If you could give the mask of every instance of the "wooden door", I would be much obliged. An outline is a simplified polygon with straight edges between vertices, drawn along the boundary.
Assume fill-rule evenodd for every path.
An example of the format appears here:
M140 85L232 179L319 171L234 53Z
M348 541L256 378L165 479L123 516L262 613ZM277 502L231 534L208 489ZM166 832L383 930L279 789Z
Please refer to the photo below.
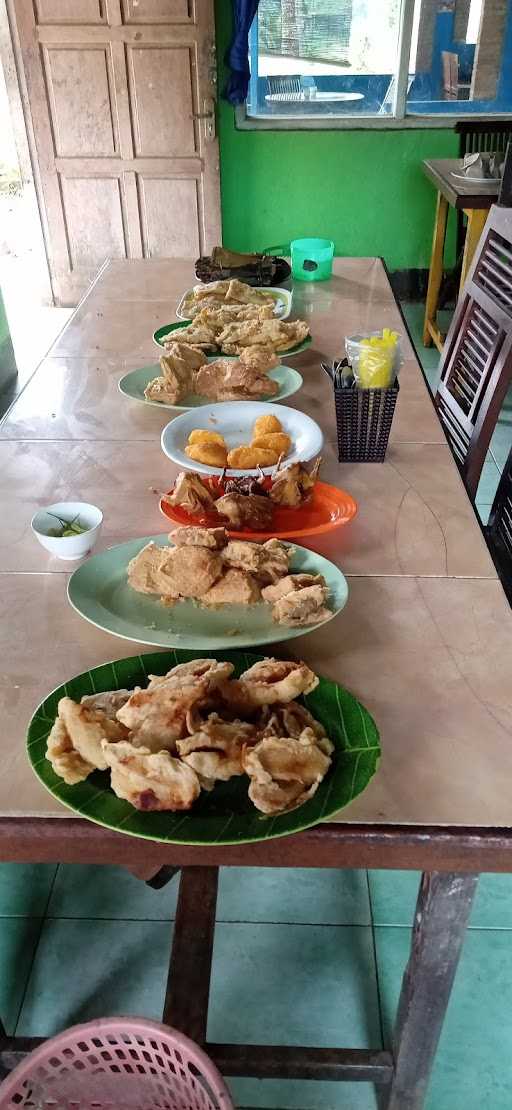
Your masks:
M195 258L221 241L218 150L215 128L215 60L213 0L8 0L8 9L20 76L55 299L62 304L75 304L104 260L110 258Z

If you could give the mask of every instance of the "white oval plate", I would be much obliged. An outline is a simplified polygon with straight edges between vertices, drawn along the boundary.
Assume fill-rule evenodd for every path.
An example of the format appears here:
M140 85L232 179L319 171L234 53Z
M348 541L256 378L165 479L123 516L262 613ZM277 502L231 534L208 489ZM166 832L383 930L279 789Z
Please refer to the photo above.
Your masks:
M191 394L183 400L188 403L173 405L147 399L144 394L145 389L150 381L159 376L160 370L159 365L155 364L131 371L118 381L118 388L122 394L133 400L165 410L183 412L203 406L208 403L208 398L195 394ZM303 379L299 372L290 367L280 365L269 372L268 376L280 384L279 392L271 398L271 402L280 401L294 394L302 387ZM232 404L235 402L226 402Z
M199 463L184 454L189 435L194 429L205 429L223 434L229 450L237 446L250 443L254 422L258 416L277 414L273 403L252 401L238 401L205 405L178 416L163 428L161 443L163 453L180 467L205 474L222 474L222 468ZM283 429L292 439L292 447L284 462L307 462L320 454L323 444L323 435L319 426L308 415L286 406L280 406L278 413ZM259 474L257 469L245 470L229 469L230 475ZM273 472L274 467L262 468L267 475Z
M273 295L275 302L274 316L281 319L285 319L290 315L292 304L292 291L278 287L263 287L257 287L257 291L264 293L268 293ZM176 316L181 319L189 320L190 318L184 309L184 304L187 297L194 291L189 288L183 295L176 310ZM227 304L234 304L238 302L227 302ZM205 288L210 284L215 283L206 283ZM204 306L207 307L207 302Z

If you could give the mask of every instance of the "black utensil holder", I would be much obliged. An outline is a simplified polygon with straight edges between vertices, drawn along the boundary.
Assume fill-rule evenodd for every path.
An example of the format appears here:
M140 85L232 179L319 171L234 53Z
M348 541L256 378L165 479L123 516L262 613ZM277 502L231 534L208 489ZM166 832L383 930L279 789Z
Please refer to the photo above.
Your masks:
M338 458L339 462L384 462L399 388L398 379L392 386L382 389L368 389L346 388L334 390L337 428Z

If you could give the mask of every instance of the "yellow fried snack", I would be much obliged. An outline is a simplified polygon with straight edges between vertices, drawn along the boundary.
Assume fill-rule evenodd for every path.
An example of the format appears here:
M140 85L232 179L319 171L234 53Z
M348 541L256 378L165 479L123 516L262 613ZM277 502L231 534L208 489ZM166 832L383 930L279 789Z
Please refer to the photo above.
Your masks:
M258 417L254 422L253 431L253 440L262 435L270 433L282 432L282 425L277 417L269 414Z
M226 447L218 443L204 442L199 442L185 447L185 454L190 458L197 462L216 467L225 467L227 459Z
M253 445L241 445L229 451L227 458L228 466L240 469L255 469L259 466L264 467L274 466L278 459L278 455L276 451L252 446Z
M224 437L220 433L204 429L195 429L190 434L188 438L188 444L205 443L210 443L219 444L225 447Z
M291 446L291 439L285 432L275 432L257 436L253 438L251 446L268 450L276 451L278 455L287 455Z

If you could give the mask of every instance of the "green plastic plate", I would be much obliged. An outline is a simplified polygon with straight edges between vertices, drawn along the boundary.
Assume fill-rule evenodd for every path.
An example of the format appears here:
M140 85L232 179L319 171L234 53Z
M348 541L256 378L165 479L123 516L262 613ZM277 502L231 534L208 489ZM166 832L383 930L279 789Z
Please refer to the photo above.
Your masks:
M230 605L210 610L200 607L191 600L183 601L170 608L163 605L157 597L136 592L127 584L127 564L151 540L163 547L168 546L167 534L159 535L130 541L110 548L89 558L72 575L68 584L68 597L71 604L85 619L100 628L122 638L157 647L180 647L201 652L273 643L304 635L319 628L319 624L298 628L289 628L273 623L269 604L259 603L252 606ZM333 563L316 553L301 547L294 547L290 573L303 572L323 575L329 590L329 604L334 616L344 607L348 596L348 586L344 575Z
M86 694L147 684L147 674L163 674L173 666L197 656L197 652L173 651L136 656L105 664L79 675L52 692L36 710L29 726L27 743L29 760L38 778L56 799L75 813L108 828L134 836L167 843L202 845L247 843L282 836L305 829L335 815L364 790L377 769L380 755L379 733L371 716L355 697L341 686L322 677L316 689L302 700L315 717L322 722L335 746L331 768L314 797L296 810L274 817L261 814L252 805L247 795L248 779L242 776L217 784L211 793L203 792L192 810L186 813L142 813L114 795L110 787L108 773L96 771L84 783L68 786L56 775L46 757L46 740L55 718L59 699L68 695L77 701ZM236 676L263 656L238 652L216 653L218 660L232 660Z
M151 380L160 375L160 367L156 364L129 371L119 382L118 386L121 393L133 400L165 410L169 409L175 412L181 412L210 403L209 399L196 394L192 394L185 398L183 404L177 405L165 404L161 402L148 400L143 392ZM298 371L288 366L281 365L269 372L268 377L279 383L279 391L275 396L266 399L274 402L281 401L297 392L301 388L303 381L302 377Z
M170 332L180 328L187 327L191 322L187 320L176 322L162 326L153 333L153 339L157 346L165 350L164 344L162 342L162 338ZM300 343L286 350L278 352L278 357L294 355L302 351L311 345L312 341L310 335ZM220 357L225 358L235 358L239 356L231 355L217 354L209 357L216 359Z

